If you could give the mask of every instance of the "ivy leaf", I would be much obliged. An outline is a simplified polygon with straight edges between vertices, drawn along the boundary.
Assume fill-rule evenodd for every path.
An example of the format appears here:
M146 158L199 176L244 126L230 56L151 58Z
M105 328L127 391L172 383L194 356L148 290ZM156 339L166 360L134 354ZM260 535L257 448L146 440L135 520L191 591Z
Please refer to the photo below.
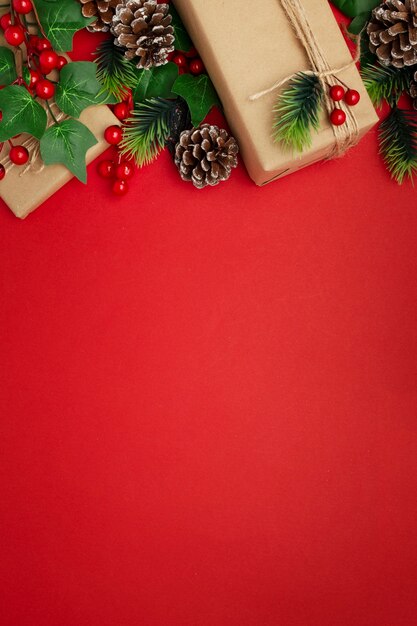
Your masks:
M85 183L87 178L86 167L86 151L98 142L93 134L85 125L78 121L73 119L68 119L49 127L42 138L40 144L41 157L46 166L57 163L62 164L66 167L80 180Z
M171 62L158 67L153 67L148 70L141 70L139 74L137 85L133 95L134 102L140 102L151 98L158 97L168 99L176 97L172 92L173 85L178 77L178 66Z
M32 97L24 86L12 85L0 90L0 109L3 114L2 120L0 123L0 142L8 140L21 133L27 133L39 139L43 136L47 123L47 114L43 107L36 101Z
M196 77L186 74L178 77L173 86L172 91L176 94L184 98L187 103L190 110L193 125L198 126L205 118L213 106L220 105L217 94L211 81L206 74Z
M174 29L175 43L175 48L181 51L188 52L192 47L192 42L186 30L178 13L172 3L170 5L170 11L169 11L172 16L172 25Z
M359 35L366 25L370 18L370 12L364 12L366 13L361 13L354 17L348 28L349 33L351 33L355 35Z
M380 4L381 4L381 0L332 0L333 4L340 9L343 13L349 17L354 18L361 14L365 13L369 14L373 8Z
M115 103L116 99L105 91L96 76L97 68L95 63L83 61L66 64L60 72L60 80L56 89L56 102L60 109L68 115L78 118L84 109L92 105L101 104L111 101Z
M55 50L61 52L71 51L73 38L74 34L88 25L95 19L93 18L84 18L81 12L79 3L72 0L33 0L35 11L41 25L41 28Z
M0 47L0 85L9 85L15 81L17 77L15 62L15 58L13 52L8 48L4 47Z

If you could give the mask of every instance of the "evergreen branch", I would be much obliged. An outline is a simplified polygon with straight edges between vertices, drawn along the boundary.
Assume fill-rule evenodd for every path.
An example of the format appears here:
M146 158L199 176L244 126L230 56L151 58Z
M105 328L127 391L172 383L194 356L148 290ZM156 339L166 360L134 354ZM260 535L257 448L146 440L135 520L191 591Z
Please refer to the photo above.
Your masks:
M176 104L176 100L167 100L160 98L150 98L136 105L131 117L125 123L123 129L123 139L120 145L120 150L122 155L134 160L138 166L142 166L153 161L164 147L170 135L170 126L172 111Z
M289 85L280 95L274 108L275 117L273 126L275 142L281 142L285 147L301 152L312 143L311 131L319 129L320 122L319 117L323 100L323 88L317 76L299 73L291 81Z
M399 69L376 64L363 67L361 72L363 80L369 95L374 105L380 107L385 99L392 107L396 105L402 93L410 88L411 74L409 68L403 68Z
M380 151L390 174L399 184L403 183L405 177L412 179L417 172L417 115L413 112L400 109L395 106L387 118L380 124L379 133Z
M94 54L97 67L97 78L103 85L105 89L120 100L126 99L129 89L134 89L137 82L137 72L133 63L127 59L124 55L123 49L115 45L112 39L107 39L99 45Z

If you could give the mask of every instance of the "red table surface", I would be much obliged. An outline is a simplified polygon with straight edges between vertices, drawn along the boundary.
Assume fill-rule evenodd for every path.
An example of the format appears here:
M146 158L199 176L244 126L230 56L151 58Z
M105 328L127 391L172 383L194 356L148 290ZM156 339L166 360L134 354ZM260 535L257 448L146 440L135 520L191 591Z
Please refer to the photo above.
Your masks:
M242 166L221 187L201 192L180 181L168 155L138 173L127 198L115 199L91 165L87 188L74 180L22 223L4 207L0 207L1 465L1 624L9 626L412 626L417 620L417 439L417 205L414 187L392 184L378 157L375 133L371 133L343 159L316 165L260 190L252 184ZM92 38L77 36L77 56L86 58Z

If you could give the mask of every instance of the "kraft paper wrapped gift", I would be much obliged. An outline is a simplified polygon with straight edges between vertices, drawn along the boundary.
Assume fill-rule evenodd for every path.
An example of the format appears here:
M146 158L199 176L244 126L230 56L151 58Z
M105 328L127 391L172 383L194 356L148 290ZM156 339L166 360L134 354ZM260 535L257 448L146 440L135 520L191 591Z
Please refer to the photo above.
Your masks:
M250 101L250 96L267 89L275 83L294 73L311 69L305 49L298 38L279 0L208 0L173 0L176 7L196 47L219 94L229 126L239 143L242 156L249 174L256 184L263 185L330 156L334 149L335 138L327 113L323 113L320 131L313 134L312 146L299 155L281 147L272 139L273 109L278 93L271 93L255 101ZM341 68L353 60L327 0L302 0L302 5L313 33L324 52L328 62L333 69ZM344 83L360 92L361 100L354 110L361 137L379 120L356 68L353 64L338 75Z

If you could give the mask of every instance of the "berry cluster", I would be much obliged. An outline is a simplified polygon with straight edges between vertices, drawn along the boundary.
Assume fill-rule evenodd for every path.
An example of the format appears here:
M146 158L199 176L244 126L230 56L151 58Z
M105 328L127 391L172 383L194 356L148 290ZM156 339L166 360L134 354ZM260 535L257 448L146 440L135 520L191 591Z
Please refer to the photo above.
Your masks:
M173 62L178 66L180 75L186 73L190 73L196 76L200 75L205 72L205 68L203 63L196 50L193 46L188 52L175 52L170 54L169 60Z
M111 125L105 129L104 137L108 144L116 148L116 155L114 159L106 159L99 162L97 167L99 175L103 178L112 180L112 190L115 195L121 196L126 194L129 189L128 180L132 178L135 172L134 165L128 161L122 158L116 147L121 143L123 132L121 127L117 125ZM117 103L113 108L113 112L117 118L121 121L125 120L129 115L132 105L131 100Z
M336 103L343 101L350 107L356 106L360 100L360 96L359 92L353 89L349 89L345 84L344 86L337 84L330 87L329 94L331 99ZM340 126L346 122L346 113L340 108L336 106L330 115L330 120L333 125Z

